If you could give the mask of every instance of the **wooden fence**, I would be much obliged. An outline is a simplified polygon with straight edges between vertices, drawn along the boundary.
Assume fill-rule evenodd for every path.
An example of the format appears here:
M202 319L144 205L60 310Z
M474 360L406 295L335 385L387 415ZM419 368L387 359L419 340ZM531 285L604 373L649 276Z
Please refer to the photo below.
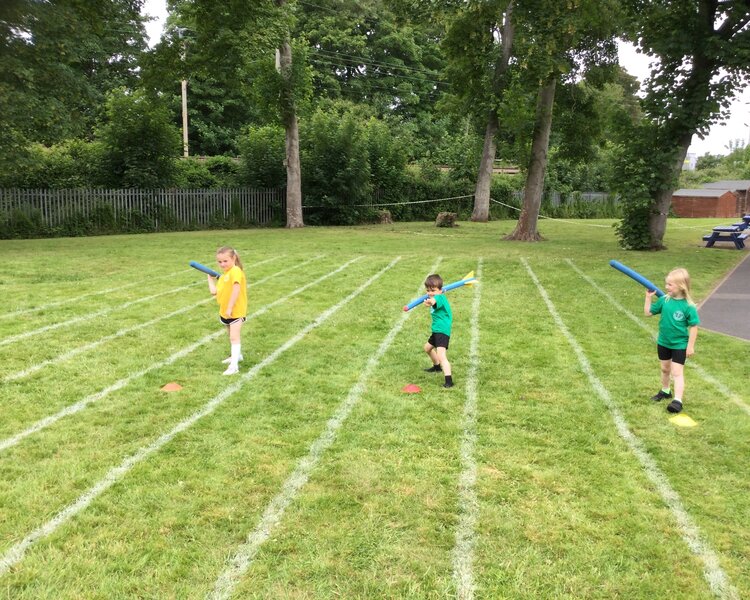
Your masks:
M43 224L51 228L58 227L70 219L82 218L90 219L103 208L109 209L118 222L126 221L136 214L151 217L158 231L160 220L170 219L172 225L202 228L221 221L238 220L250 224L265 225L274 221L283 222L285 217L285 192L284 188L274 189L228 188L221 189L0 189L0 216L10 215L15 211L40 216Z

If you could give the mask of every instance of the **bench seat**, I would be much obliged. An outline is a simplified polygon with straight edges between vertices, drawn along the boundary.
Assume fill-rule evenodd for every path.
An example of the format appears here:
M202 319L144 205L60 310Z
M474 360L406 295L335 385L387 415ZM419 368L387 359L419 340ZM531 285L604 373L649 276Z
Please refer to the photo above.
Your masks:
M706 242L706 247L712 247L717 242L729 242L734 243L737 249L744 249L745 245L744 242L750 235L750 233L743 233L739 234L725 233L714 230L713 234L705 235L701 238Z

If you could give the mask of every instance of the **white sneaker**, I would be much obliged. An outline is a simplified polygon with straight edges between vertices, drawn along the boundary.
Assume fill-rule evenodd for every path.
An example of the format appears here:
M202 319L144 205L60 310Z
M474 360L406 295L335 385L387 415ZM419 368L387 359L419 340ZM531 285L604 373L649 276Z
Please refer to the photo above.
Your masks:
M231 364L231 357L230 357L221 361L223 365L224 364ZM241 355L240 354L238 361L239 362L243 361L244 359L245 358Z
M223 375L232 375L237 374L239 373L239 369L237 365L233 365L229 364L231 365L223 372Z

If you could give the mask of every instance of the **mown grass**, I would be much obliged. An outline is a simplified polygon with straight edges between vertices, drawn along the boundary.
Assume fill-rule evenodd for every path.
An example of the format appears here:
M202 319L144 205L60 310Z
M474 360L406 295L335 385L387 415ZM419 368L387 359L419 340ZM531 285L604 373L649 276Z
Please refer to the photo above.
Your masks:
M441 377L422 372L427 363L421 349L429 330L429 315L417 307L379 357L375 354L402 317L401 306L421 292L421 282L433 265L450 282L482 265L476 426L477 520L474 530L473 578L479 598L712 598L702 559L688 547L674 513L616 429L612 413L585 373L569 339L578 344L611 400L677 495L732 586L740 597L750 594L750 483L746 464L750 449L747 376L750 343L701 330L694 363L731 391L732 399L688 367L685 410L699 425L689 430L673 425L663 407L648 400L660 383L653 339L657 321L642 318L643 288L607 265L614 257L658 283L677 264L691 271L696 299L701 300L744 255L732 250L702 248L701 236L715 222L671 220L664 253L621 252L607 221L542 222L546 243L522 244L500 241L515 223L502 221L443 230L426 223L347 228L309 228L299 231L259 230L0 242L0 442L88 397L89 404L0 451L0 560L28 535L86 494L115 468L204 407L238 379L221 376L229 342L221 334L169 364L148 369L217 330L216 306L208 302L203 275L186 267L189 259L212 265L214 248L229 243L240 251L248 274L251 318L243 331L244 374L400 256L399 261L359 294L258 371L210 412L123 472L72 517L38 538L0 578L0 591L7 598L205 598L279 494L288 503L232 589L235 598L450 598L458 594L451 561L460 513L459 481L474 291L467 288L449 292L455 318L450 351L457 387L443 390ZM294 493L282 487L350 397L350 410ZM559 328L524 265L532 269L568 330ZM60 355L107 336L112 338L65 361ZM2 344L6 340L72 319L79 321ZM6 379L44 360L51 363L28 376ZM348 267L299 293L293 293L356 258ZM129 376L129 383L98 398L95 394ZM422 386L419 395L400 392L407 382ZM159 389L172 380L184 390L168 394Z

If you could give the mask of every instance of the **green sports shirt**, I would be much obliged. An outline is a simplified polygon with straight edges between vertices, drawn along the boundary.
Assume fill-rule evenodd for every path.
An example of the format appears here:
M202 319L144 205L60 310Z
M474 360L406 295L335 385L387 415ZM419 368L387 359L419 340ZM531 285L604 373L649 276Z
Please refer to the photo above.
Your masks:
M451 335L452 321L452 313L451 308L446 296L442 292L433 297L436 302L436 305L430 307L430 311L432 319L432 326L431 331L434 333L440 333L449 336Z
M664 347L672 349L687 349L689 334L689 328L700 323L696 306L683 298L678 299L665 295L656 300L651 306L650 311L652 315L661 313L657 343Z

